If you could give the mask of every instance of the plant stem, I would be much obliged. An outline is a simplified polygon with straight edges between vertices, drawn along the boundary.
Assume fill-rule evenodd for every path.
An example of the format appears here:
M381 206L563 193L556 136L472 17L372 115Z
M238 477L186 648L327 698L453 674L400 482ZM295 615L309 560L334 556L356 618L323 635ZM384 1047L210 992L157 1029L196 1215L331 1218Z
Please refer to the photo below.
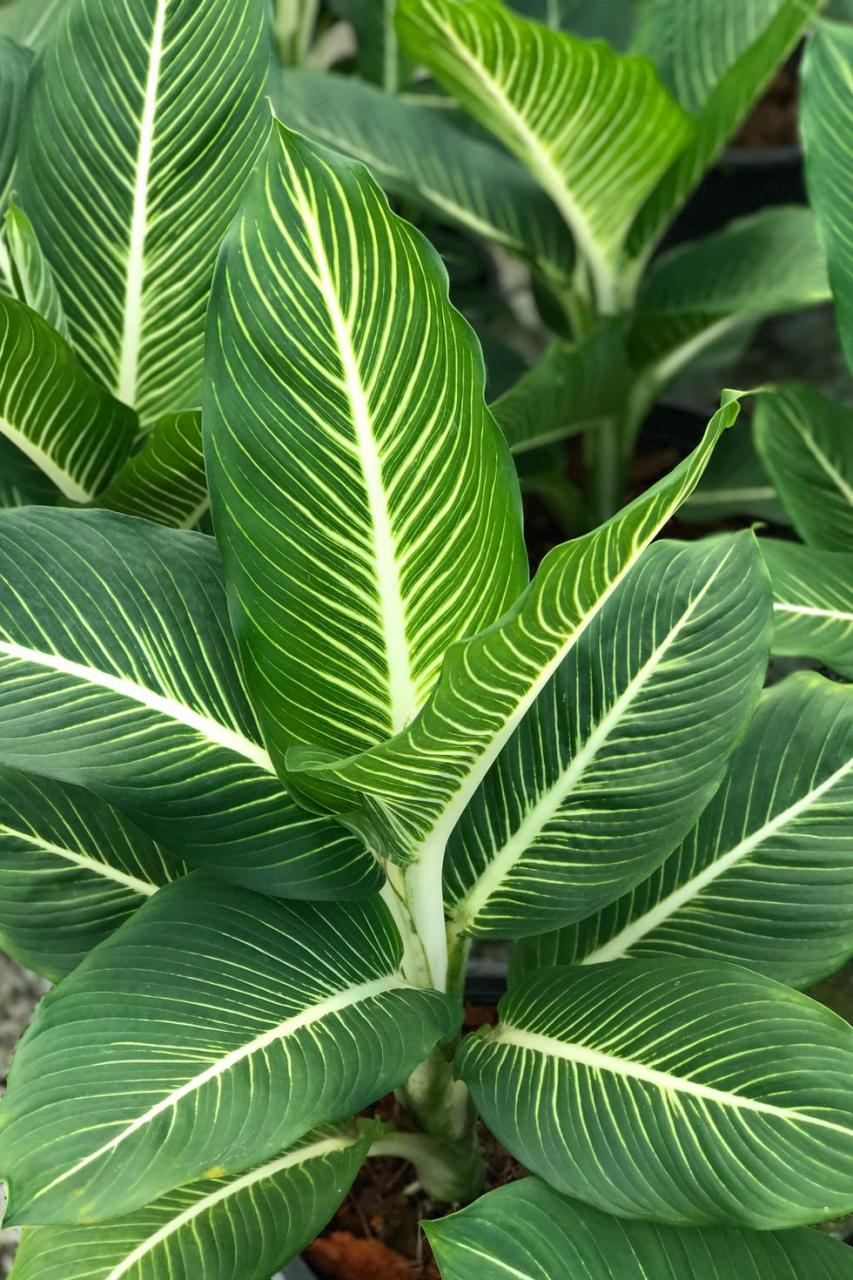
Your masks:
M476 1133L476 1116L467 1087L453 1074L453 1061L456 1045L452 1042L437 1047L397 1092L398 1098L416 1121L434 1157L442 1162L440 1187L421 1178L425 1191L435 1198L453 1201L472 1199L481 1192L485 1181L485 1168Z
M612 516L619 507L622 495L624 476L620 426L620 419L613 417L604 420L593 430L588 433L584 441L588 482L587 501L592 514L594 525L601 524Z
M460 1151L452 1145L446 1145L425 1134L390 1129L373 1143L368 1154L373 1157L394 1157L404 1159L413 1165L420 1186L432 1199L445 1203L454 1203L473 1199L482 1188L483 1178L482 1164L473 1164L469 1152L464 1153L464 1159L460 1164Z
M320 0L275 0L274 31L283 62L289 66L297 66L303 63L311 41L319 12Z

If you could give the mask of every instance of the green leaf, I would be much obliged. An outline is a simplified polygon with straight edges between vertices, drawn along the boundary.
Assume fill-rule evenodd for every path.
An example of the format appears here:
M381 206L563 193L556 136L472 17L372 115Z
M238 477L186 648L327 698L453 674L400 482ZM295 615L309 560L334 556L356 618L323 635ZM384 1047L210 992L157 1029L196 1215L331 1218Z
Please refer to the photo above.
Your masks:
M578 343L556 342L551 344L541 361L490 406L514 454L518 455L552 442L585 432L607 420L623 407L630 385L630 369L626 355L622 325L618 321L604 324Z
M119 812L82 788L0 767L0 944L17 961L55 981L73 969L95 946L114 931L162 885L187 873L187 867L175 860Z
M719 436L738 416L738 403L731 394L713 419L702 443L681 465L600 529L553 550L543 562L533 583L499 625L449 648L436 689L422 711L402 734L350 759L331 763L312 752L289 752L290 782L315 799L353 812L372 845L403 866L415 921L427 941L428 963L436 983L441 983L447 960L443 939L430 938L430 926L442 897L442 869L447 842L498 756L560 667L647 546L695 486Z
M64 311L54 278L30 221L22 210L13 204L7 210L4 227L6 244L0 247L0 264L6 268L8 292L40 315L67 341L70 337ZM7 260L3 263L4 248Z
M0 34L10 37L31 48L39 49L43 44L59 15L60 7L69 0L8 0L0 9Z
M537 1178L524 1178L489 1193L458 1213L423 1224L445 1280L497 1280L578 1280L704 1280L746 1280L746 1276L792 1280L848 1280L853 1274L853 1253L845 1246L814 1231L750 1232L728 1227L683 1230L651 1223L625 1221L562 1196Z
M204 426L212 503L249 688L261 715L265 736L276 763L290 744L311 742L343 753L363 748L403 728L427 697L448 644L496 620L528 580L517 484L507 448L484 403L482 356L471 329L447 301L447 275L429 244L392 211L363 166L321 149L276 124L264 163L248 189L240 217L223 247L212 297Z
M136 432L136 415L112 397L86 373L66 341L42 317L21 302L0 294L0 432L45 473L67 499L84 504L94 499L129 452Z
M586 39L604 39L615 48L623 49L629 44L636 20L637 9L634 0L603 0L603 3L590 4L588 0L511 0L509 7L528 18L556 29L561 29Z
M751 430L728 432L719 443L695 491L679 512L679 520L688 523L715 522L733 515L745 515L784 525L789 523L768 477L756 452Z
M68 0L34 69L22 135L17 186L20 203L31 219L57 281L76 348L90 373L124 402L137 408L146 425L164 412L197 406L200 394L204 321L216 252L268 131L269 109L264 100L271 59L268 0L223 0L211 5L168 4L168 0Z
M770 601L757 542L751 533L694 544L655 544L613 593L543 688L481 782L448 842L444 872L446 909L453 928L461 933L509 938L538 933L585 917L649 875L688 831L710 799L759 696L766 669L770 637Z
M853 954L853 857L849 840L853 816L853 689L829 683L818 675L800 673L766 692L744 740L732 757L725 780L687 837L653 876L605 910L575 926L520 944L513 961L514 975L554 964L597 964L618 959L679 955L689 959L734 961L796 987L807 987L837 969Z
M770 573L774 597L774 623L773 652L781 656L806 657L817 660L853 681L853 555L849 552L831 552L769 539L762 539L761 548Z
M824 256L811 210L797 206L767 208L735 221L703 240L677 247L660 258L652 267L641 286L629 340L632 357L641 365L656 365L658 381L666 381L725 334L750 320L823 302L830 296Z
M412 62L400 49L394 22L397 0L331 0L331 6L338 15L352 24L357 35L357 49L356 66L360 75L365 79L383 87L387 93L395 93L409 79L414 68ZM389 120L397 108L396 104L389 113Z
M664 89L648 59L619 55L602 42L588 43L516 17L498 0L400 0L397 24L404 44L471 113L525 163L561 211L591 272L600 311L616 309L616 263L631 222L643 201L691 136L690 121Z
M768 978L733 965L665 959L547 970L523 981L499 1004L499 1025L464 1041L456 1066L486 1124L518 1160L557 1189L625 1218L650 1218L674 1224L728 1223L764 1230L804 1224L844 1214L853 1207L853 1114L849 1085L853 1062L853 1029L824 1007Z
M54 505L60 498L59 492L39 467L0 433L0 509L33 504L45 506Z
M289 1261L322 1230L353 1183L371 1141L370 1130L318 1130L295 1147L248 1172L227 1178L210 1179L177 1189L122 1221L82 1227L35 1227L24 1230L12 1274L15 1280L150 1280L154 1275L176 1280L268 1280L274 1270Z
M648 253L707 170L711 167L780 66L796 46L822 5L821 0L722 0L647 0L641 10L641 21L633 47L651 57L682 107L695 118L696 125L693 137L651 193L631 230L629 249L638 256Z
M11 194L27 83L32 63L32 54L4 34L0 38L0 118L4 122L0 135L0 216L5 211ZM6 273L0 264L0 282Z
M138 516L179 528L194 528L210 508L202 444L201 413L191 410L164 415L156 424L140 450L127 461L98 499L98 507Z
M781 385L759 395L754 430L758 452L796 531L805 542L815 547L838 551L853 551L853 410L827 397L808 384L791 383Z
M398 972L403 948L389 912L378 897L360 904L287 904L195 876L163 888L44 999L15 1056L0 1117L0 1151L9 1189L8 1221L21 1225L96 1221L125 1215L179 1184L241 1171L279 1152L316 1127L360 1110L405 1080L438 1041L455 1033L463 1011L444 994L411 988Z
M337 825L301 812L282 790L273 772L242 684L227 612L215 540L106 512L25 509L0 516L0 762L88 788L117 807L171 851L225 879L284 896L325 898L372 891L380 874L356 841Z
M301 70L284 72L275 82L275 99L279 115L288 125L329 146L365 163L387 191L412 201L435 216L496 243L538 266L558 287L571 277L574 259L572 239L556 208L522 167L508 155L457 129L440 111L397 99L391 105L387 96L370 85L336 75Z
M853 198L850 187L853 122L853 25L820 21L808 43L802 70L801 128L806 161L806 177L810 198L827 253L841 339L848 365L853 369Z

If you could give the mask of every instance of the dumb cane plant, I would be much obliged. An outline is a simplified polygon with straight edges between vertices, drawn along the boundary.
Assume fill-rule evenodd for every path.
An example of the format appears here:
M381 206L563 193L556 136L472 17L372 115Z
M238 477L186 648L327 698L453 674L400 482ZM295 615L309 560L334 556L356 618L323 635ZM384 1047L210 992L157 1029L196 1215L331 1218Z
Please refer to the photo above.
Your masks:
M853 1256L807 1225L853 1210L853 1029L800 991L838 968L852 952L853 704L850 687L808 672L761 691L784 605L751 530L685 543L654 539L696 489L719 441L738 432L739 395L728 393L696 451L599 527L552 550L529 584L517 480L506 438L485 402L483 363L475 334L448 300L446 271L425 237L393 211L366 168L268 118L269 16L266 4L65 0L38 58L4 45L21 136L6 241L2 431L21 462L0 525L0 937L6 950L55 981L15 1055L0 1116L0 1168L8 1184L7 1222L24 1227L14 1280L265 1280L322 1229L370 1155L403 1157L437 1203L472 1203L427 1227L444 1280L500 1276L741 1280L744 1275L851 1276ZM461 1037L466 966L476 939L515 941L511 984L496 1026ZM768 429L781 458L773 478L805 543L843 556L844 505L810 504L780 477L804 464ZM484 1196L481 1124L533 1175ZM400 1123L371 1119L371 1105L396 1090ZM216 537L175 527L198 521L209 490ZM404 4L404 23L438 6ZM198 479L200 422L208 480ZM758 418L779 403L762 392Z

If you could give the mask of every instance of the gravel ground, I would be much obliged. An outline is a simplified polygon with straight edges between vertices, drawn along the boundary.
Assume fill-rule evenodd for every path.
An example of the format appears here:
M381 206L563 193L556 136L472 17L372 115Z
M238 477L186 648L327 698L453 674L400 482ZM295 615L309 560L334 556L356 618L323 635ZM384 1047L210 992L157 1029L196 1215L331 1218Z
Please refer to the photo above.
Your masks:
M23 969L0 952L0 1080L5 1081L13 1050L29 1022L38 1000L49 984L35 975ZM0 1231L0 1277L7 1276L11 1266L18 1235L12 1230Z

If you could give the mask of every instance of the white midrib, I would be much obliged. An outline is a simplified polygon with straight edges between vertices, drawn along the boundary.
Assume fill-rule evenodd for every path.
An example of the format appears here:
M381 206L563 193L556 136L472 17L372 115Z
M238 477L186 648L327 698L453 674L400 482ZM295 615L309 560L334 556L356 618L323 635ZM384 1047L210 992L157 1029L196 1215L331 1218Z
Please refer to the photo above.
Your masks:
M803 441L817 462L840 492L847 504L853 507L853 488L817 444L807 430L801 429L800 434Z
M113 881L142 895L151 896L156 892L158 886L149 883L102 862L89 855L57 845L26 832L18 830L3 824L0 828L0 838L15 840L31 846L35 849L66 861L97 874L101 878Z
M342 1135L321 1140L293 1151L249 1172L204 1196L165 1224L140 1244L108 1273L103 1280L119 1280L142 1260L175 1234L218 1205L262 1181L271 1178L288 1169L346 1150L359 1140Z
M509 1025L502 1025L488 1039L491 1044L512 1046L543 1056L555 1058L597 1071L606 1072L668 1092L680 1094L727 1107L769 1115L793 1124L805 1124L853 1137L853 1129L817 1116L726 1091L649 1067L641 1063L604 1053L576 1043L566 1042Z
M134 177L131 221L126 270L122 327L115 393L119 399L132 407L136 406L143 325L143 296L145 281L145 251L148 228L148 208L149 188L154 145L155 122L163 53L166 13L169 0L157 0L149 54L145 93Z
M771 486L759 486L750 488L708 489L700 490L693 494L686 505L692 507L703 505L712 505L734 501L770 501L777 497L776 492Z
M789 613L819 618L824 618L853 623L853 612L848 612L786 602L776 601L774 605L774 611L782 613Z
M380 456L349 323L343 312L331 272L320 228L300 187L295 192L320 277L320 284L334 333L344 375L345 391L350 405L370 513L378 598L388 675L389 709L392 735L402 731L418 709L419 699L413 678L396 545L389 512Z
M454 918L462 929L470 926L546 826L554 817L600 751L633 702L656 672L672 646L693 617L721 570L721 565L709 578L662 641L635 675L597 725L566 770L539 798L511 837L501 849L496 850L486 869L454 910Z
M86 1156L40 1189L31 1199L36 1200L118 1147L160 1115L176 1106L184 1099L231 1070L249 1057L294 1034L350 1007L391 990L408 989L409 985L396 973L368 982L350 987L304 1010L260 1035L226 1055L200 1073L169 1093L100 1147Z
M88 684L109 690L194 730L212 743L225 748L247 759L266 772L274 773L270 758L263 748L242 735L204 716L176 700L160 694L133 681L65 658L59 655L30 648L12 642L0 640L0 654L78 679Z
M432 17L456 52L486 89L523 141L530 154L529 166L537 175L569 227L585 260L588 264L595 283L599 308L603 314L609 314L617 310L612 273L590 232L587 219L567 188L564 176L554 164L551 155L506 94L502 87L470 52L450 24L444 21L441 15L432 10Z
M691 902L718 878L746 859L763 844L793 822L845 778L853 767L853 759L830 775L821 783L729 850L700 872L659 902L656 906L633 921L604 945L582 959L581 964L603 963L624 957L635 944Z
M0 432L35 464L62 493L67 498L74 503L87 504L95 497L63 468L47 453L30 439L27 435L4 418L0 416Z

